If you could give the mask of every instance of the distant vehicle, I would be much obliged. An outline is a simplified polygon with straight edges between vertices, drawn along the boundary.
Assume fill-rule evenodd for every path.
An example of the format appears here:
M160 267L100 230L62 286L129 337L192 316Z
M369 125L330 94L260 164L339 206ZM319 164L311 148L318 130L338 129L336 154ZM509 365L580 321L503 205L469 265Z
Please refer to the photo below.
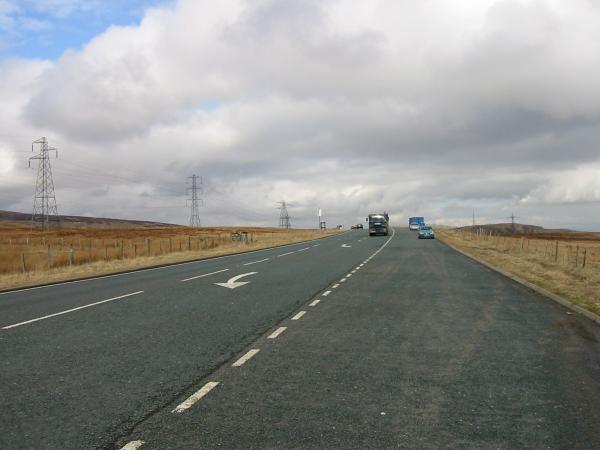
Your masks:
M363 225L364 224L360 223L355 226L357 230L358 229L363 229Z
M367 219L369 226L369 235L372 236L381 234L387 236L389 232L389 224L387 214L369 214Z
M357 229L358 228L357 225L353 225L349 228L353 229Z
M418 234L418 238L421 239L435 239L435 235L434 231L431 226L428 226L424 225L419 228Z
M424 217L410 217L409 220L409 229L415 231L419 230L420 227L425 225Z

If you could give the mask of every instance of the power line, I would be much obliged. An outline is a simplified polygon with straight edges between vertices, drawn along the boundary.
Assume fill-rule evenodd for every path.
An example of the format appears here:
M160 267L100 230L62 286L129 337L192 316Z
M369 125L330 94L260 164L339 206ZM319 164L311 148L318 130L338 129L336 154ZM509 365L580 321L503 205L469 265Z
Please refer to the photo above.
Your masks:
M35 151L35 146L38 145L40 149L37 155L29 158L29 168L32 160L38 160L38 168L34 198L34 203L32 217L32 229L38 220L41 222L43 230L49 230L51 216L58 222L58 214L52 175L49 154L52 150L58 158L57 149L49 146L46 138L42 137L32 143L32 152Z
M203 200L198 197L198 192L203 193L202 178L194 174L187 178L192 180L192 186L187 188L188 191L191 191L191 199L187 199L191 204L189 224L190 227L200 227L199 205L203 205Z

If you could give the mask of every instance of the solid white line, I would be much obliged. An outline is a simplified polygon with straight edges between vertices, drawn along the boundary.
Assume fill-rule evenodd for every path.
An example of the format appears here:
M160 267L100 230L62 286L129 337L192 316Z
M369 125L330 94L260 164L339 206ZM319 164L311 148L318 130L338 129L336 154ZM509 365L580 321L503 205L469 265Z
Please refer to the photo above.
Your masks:
M179 281L184 282L185 282L196 279L205 277L219 273L220 273L230 270L228 269L224 269L222 270L221 270L193 277L181 280Z
M139 440L137 441L132 441L128 443L119 450L136 450L140 448L144 443L144 441Z
M293 320L299 320L305 313L306 315L306 311L299 311L295 316L290 319Z
M252 349L249 351L235 362L232 365L232 367L238 367L242 365L250 359L260 351L260 349Z
M171 411L173 413L180 413L186 410L195 404L199 400L210 392L214 388L220 383L218 382L208 382L199 390Z
M138 291L132 293L108 299L78 307L56 313L33 319L19 323L3 327L2 329L9 329L35 322L47 319L53 317L66 314L72 312L90 307L109 302L132 296L145 292L143 291Z
M332 289L335 289L339 287L341 285L339 284L334 284L332 287Z
M321 295L325 296L328 296L331 292L330 290L326 291Z
M275 339L287 329L287 327L280 327L276 330L272 333L272 334L268 336L268 339Z
M310 247L308 247L304 248L296 251L298 252L302 252L310 249Z
M317 299L315 300L308 305L310 306L316 306L320 301L320 299Z
M297 251L294 251L290 252L278 255L277 257L281 257L289 255L294 253Z
M263 262L270 260L270 258L267 258L260 260L243 264L245 266L251 265Z
M154 267L143 269L127 271L122 273L100 276L78 280L68 281L41 286L37 286L4 292L0 292L0 295L16 294L22 292L41 289L70 284L82 283L102 279L123 276L136 274L136 273L166 269L173 267L185 265L205 263L221 259L236 257L256 253L271 251L292 246L300 245L317 240L318 239L312 239L307 241L282 245L277 247L273 247L226 255L216 257L183 262L170 264L158 267ZM337 235L333 235L323 238L317 238L320 239L327 239L337 237ZM313 247L319 246L321 244L315 244Z

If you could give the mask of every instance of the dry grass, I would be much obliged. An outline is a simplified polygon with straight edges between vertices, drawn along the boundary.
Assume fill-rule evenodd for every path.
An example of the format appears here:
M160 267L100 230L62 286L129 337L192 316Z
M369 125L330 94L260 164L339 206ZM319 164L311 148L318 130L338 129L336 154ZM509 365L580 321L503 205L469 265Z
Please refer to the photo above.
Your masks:
M323 232L315 230L268 228L238 228L226 227L193 229L185 227L109 229L63 229L46 232L32 231L26 226L15 224L0 224L0 290L99 275L103 275L122 271L254 250L313 239L338 232L334 230ZM232 233L247 232L238 240L232 240Z
M566 298L574 303L595 313L600 315L600 238L596 234L596 240L587 235L585 239L575 240L572 234L560 234L552 235L552 240L542 235L514 237L504 237L485 235L455 230L437 230L438 237L464 251L541 287Z

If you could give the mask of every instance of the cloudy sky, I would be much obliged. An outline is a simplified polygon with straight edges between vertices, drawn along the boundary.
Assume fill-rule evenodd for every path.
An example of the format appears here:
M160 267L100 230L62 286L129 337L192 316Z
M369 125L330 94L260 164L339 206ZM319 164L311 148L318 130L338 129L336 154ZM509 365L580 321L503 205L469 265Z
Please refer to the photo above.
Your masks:
M294 226L316 227L316 212L320 206L329 225L357 223L370 212L389 211L395 224L404 224L409 215L423 215L433 223L468 224L474 209L478 222L500 222L514 212L519 222L600 231L600 2L587 0L229 0L0 0L0 209L31 212L36 171L27 167L33 140L45 135L60 154L52 163L59 213L155 220L186 224L189 213L186 207L186 177L196 173L204 178L203 225L277 225L277 202L286 199Z

